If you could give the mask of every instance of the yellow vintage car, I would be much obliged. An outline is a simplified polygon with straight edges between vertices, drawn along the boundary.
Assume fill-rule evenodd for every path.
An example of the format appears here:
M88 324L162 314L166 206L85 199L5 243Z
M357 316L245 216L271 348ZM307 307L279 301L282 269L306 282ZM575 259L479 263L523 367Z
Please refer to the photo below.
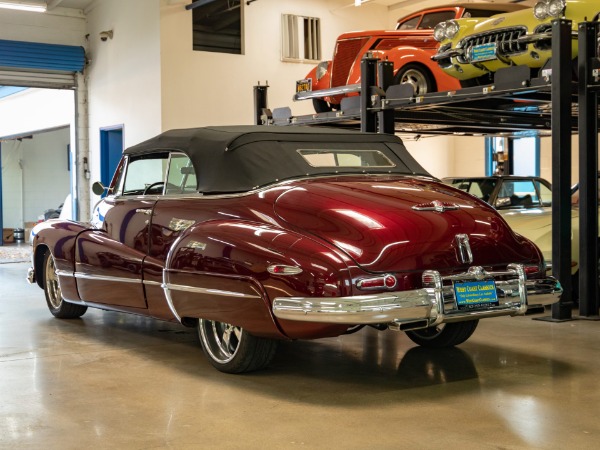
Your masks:
M464 87L492 82L490 75L502 68L518 65L525 65L533 69L541 69L551 56L551 26L553 20L560 18L571 20L573 32L577 34L578 24L587 20L597 20L600 12L600 2L596 0L545 0L539 2L532 8L498 14L488 18L464 18L442 22L434 28L434 38L440 42L439 50L432 58L447 74L459 79ZM573 58L577 56L577 40L573 40Z
M540 249L549 268L551 266L552 254L552 211L551 204L552 198L551 185L547 180L538 177L505 175L505 176L467 177L444 178L442 181L477 197L493 206L506 221L513 230L534 242ZM571 260L572 286L572 300L578 304L579 256L579 193L577 185L572 188L571 232L572 242Z

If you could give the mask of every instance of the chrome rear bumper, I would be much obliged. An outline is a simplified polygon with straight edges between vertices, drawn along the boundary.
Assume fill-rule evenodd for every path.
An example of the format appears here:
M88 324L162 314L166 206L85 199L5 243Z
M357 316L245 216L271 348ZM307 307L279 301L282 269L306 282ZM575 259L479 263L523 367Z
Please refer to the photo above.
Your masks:
M480 267L471 267L467 273L443 277L436 271L428 271L424 273L434 280L432 286L414 290L345 297L323 297L319 298L301 297L278 297L273 300L273 314L280 319L327 323L354 324L386 324L395 329L407 329L424 328L444 323L456 322L490 317L524 315L528 308L537 308L555 303L559 300L563 290L559 282L553 277L531 280L527 280L523 265L510 264L506 272L487 272ZM499 305L466 310L458 308L451 281L473 281L494 278Z

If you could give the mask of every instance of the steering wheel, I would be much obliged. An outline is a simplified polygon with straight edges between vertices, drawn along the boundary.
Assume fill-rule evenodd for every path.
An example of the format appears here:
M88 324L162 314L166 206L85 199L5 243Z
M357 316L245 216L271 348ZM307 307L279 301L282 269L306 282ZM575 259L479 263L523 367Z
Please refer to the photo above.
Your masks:
M152 189L157 187L159 186L163 186L164 188L164 182L162 181L158 181L160 182L155 182L146 187L143 192L143 195L147 195ZM161 188L161 192L157 192L157 194L162 192L162 190Z

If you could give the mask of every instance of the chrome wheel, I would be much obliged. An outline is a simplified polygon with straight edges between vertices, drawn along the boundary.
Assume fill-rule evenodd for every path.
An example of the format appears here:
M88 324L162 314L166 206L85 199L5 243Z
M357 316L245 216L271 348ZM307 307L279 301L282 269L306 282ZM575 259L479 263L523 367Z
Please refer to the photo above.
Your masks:
M56 267L54 259L50 253L46 260L44 277L45 275L45 286L47 297L48 302L51 307L56 309L60 308L63 301L60 286L58 281L58 277L56 273Z
M198 323L198 331L204 353L214 367L223 372L230 373L242 373L262 369L270 363L276 351L277 341L270 339L256 337L250 334L241 327L222 322L200 319Z
M44 278L43 281L44 290L47 304L50 311L56 318L69 319L81 317L87 310L87 306L72 303L65 301L60 287L55 260L49 250L44 254L43 273Z
M224 364L232 360L237 353L242 335L242 329L229 324L218 322L201 320L201 326L200 335L203 344L212 358Z
M414 95L422 95L435 90L435 83L433 78L426 68L417 64L407 64L407 65L398 70L394 80L395 84L399 84L406 83L411 85L413 89Z
M407 83L411 84L416 95L420 95L427 92L427 82L424 76L420 71L416 70L410 70L405 72L401 80L401 83Z

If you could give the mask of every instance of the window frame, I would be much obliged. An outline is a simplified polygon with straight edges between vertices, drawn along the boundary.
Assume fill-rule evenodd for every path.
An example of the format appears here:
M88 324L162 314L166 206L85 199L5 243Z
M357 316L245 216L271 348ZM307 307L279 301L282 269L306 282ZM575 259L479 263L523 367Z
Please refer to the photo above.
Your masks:
M322 46L321 19L318 17L313 17L305 15L283 13L281 16L281 60L285 62L312 63L319 63L322 59ZM307 21L309 24L308 38L306 25ZM305 42L301 47L300 42ZM307 45L307 40L311 41ZM301 56L301 50L304 50Z

